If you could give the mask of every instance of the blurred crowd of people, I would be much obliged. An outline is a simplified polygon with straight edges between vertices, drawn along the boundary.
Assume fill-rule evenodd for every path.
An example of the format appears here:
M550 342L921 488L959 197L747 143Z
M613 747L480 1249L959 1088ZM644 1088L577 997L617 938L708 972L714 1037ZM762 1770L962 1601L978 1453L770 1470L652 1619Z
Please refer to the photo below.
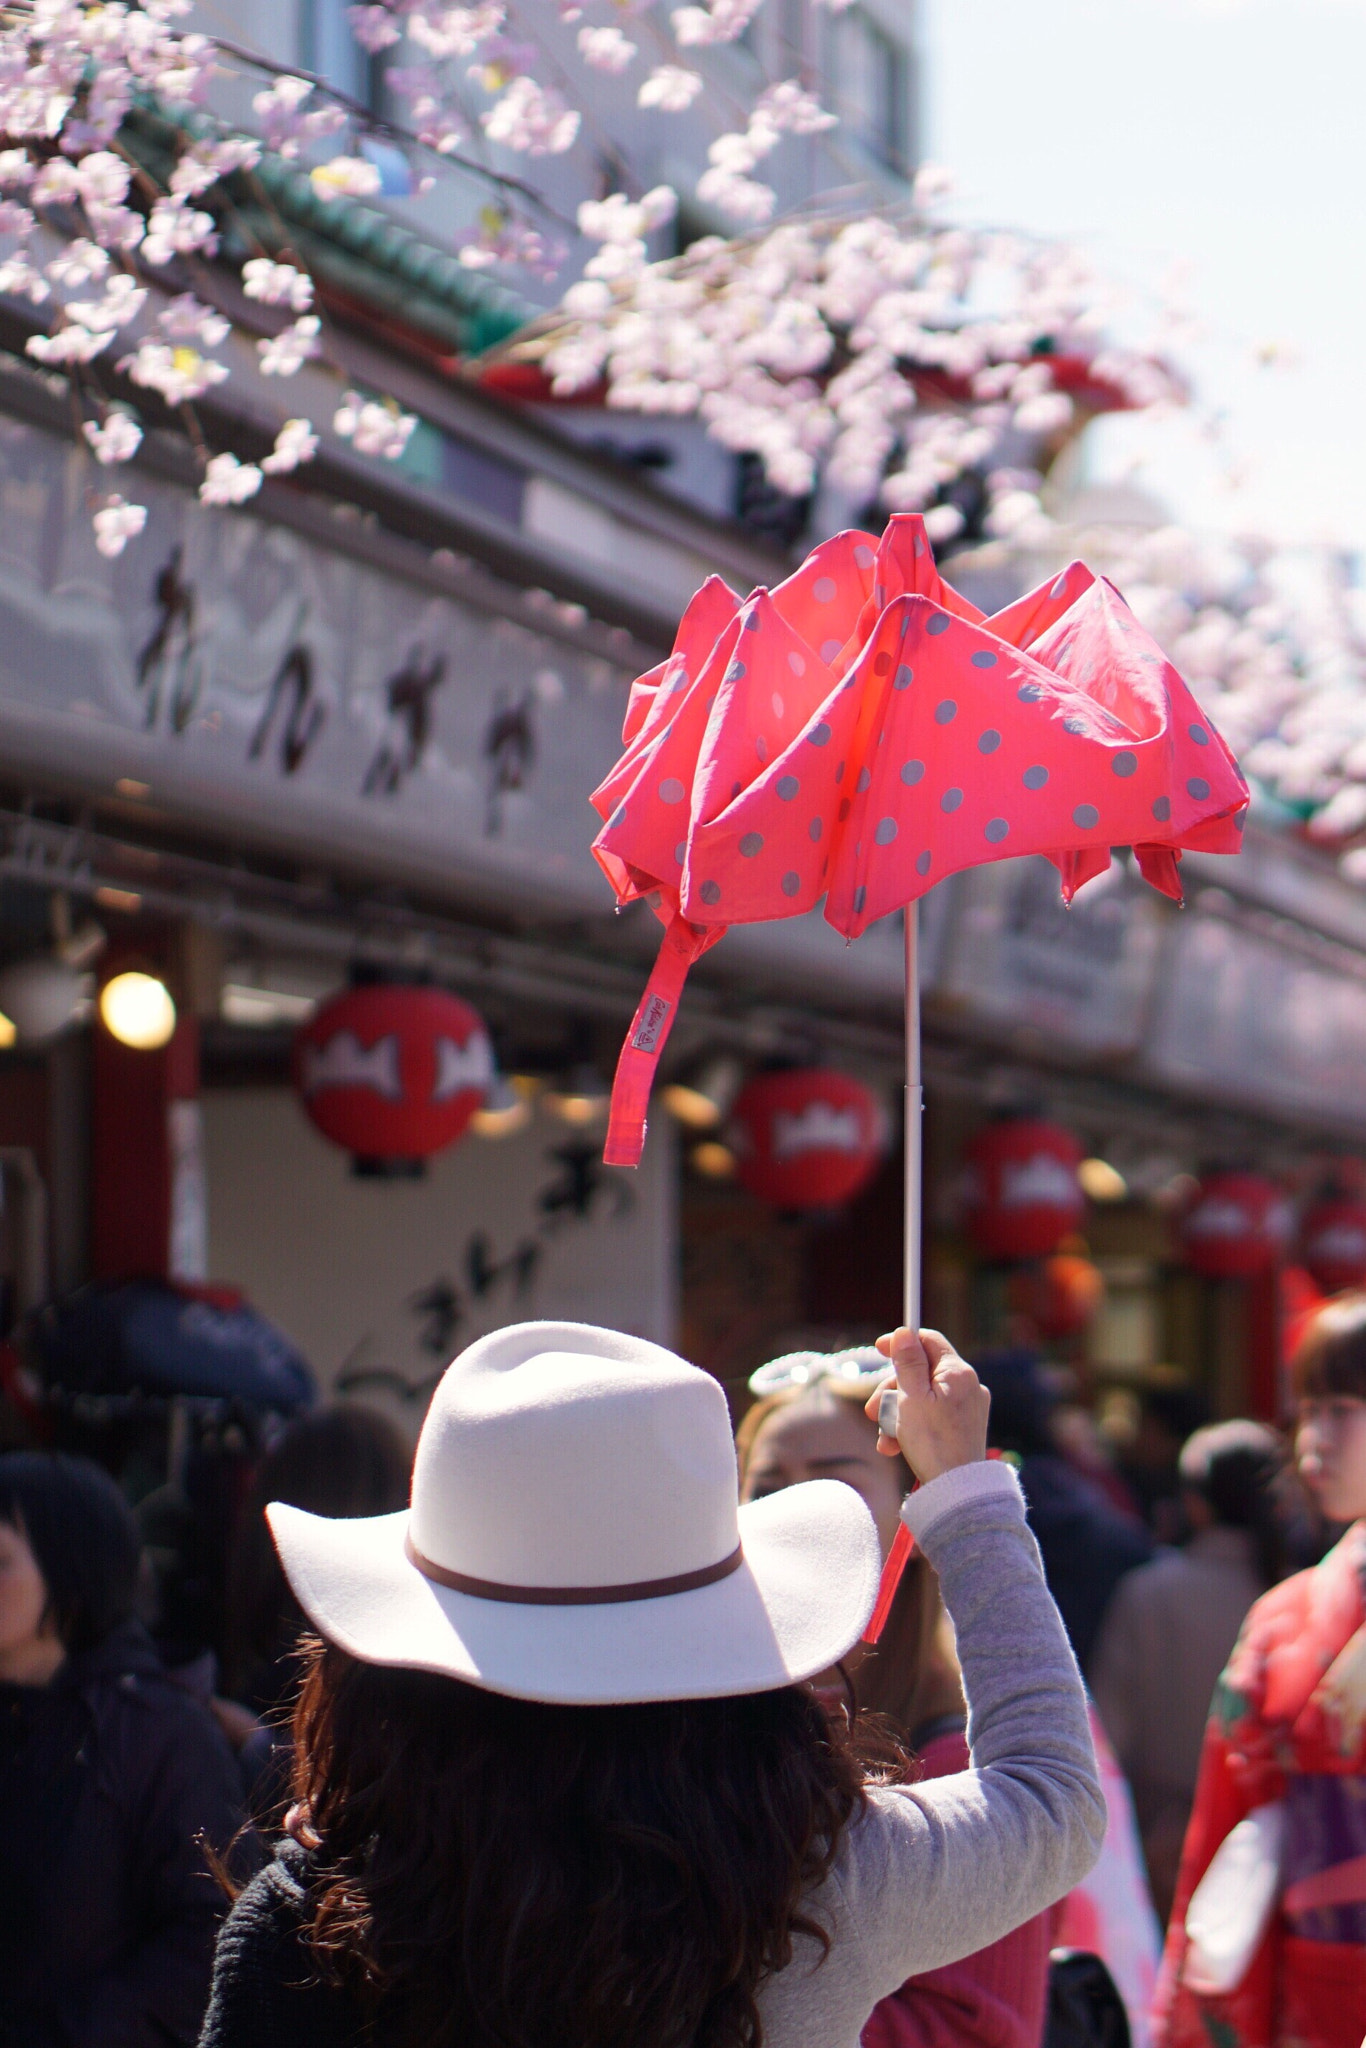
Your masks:
M1099 1955L1117 1986L1135 2048L1357 2048L1366 2027L1366 1298L1340 1297L1312 1325L1293 1366L1295 1413L1286 1435L1247 1419L1214 1422L1189 1388L1152 1389L1116 1457L1034 1355L1006 1350L974 1361L991 1394L990 1444L1018 1473L1049 1586L1089 1690L1110 1826L1100 1861L1081 1885L978 1953L911 1977L868 2015L863 2048L1032 2048L1061 2040L1059 1950ZM224 1900L268 1858L295 1793L292 1715L307 1657L305 1622L265 1525L269 1501L333 1518L386 1516L408 1505L411 1451L384 1416L342 1404L295 1418L259 1460L234 1508L212 1638L188 1646L176 1636L154 1563L157 1510L140 1518L95 1460L37 1448L0 1455L0 2043L3 2048L161 2048L198 2039ZM736 1435L741 1501L759 1501L810 1479L839 1479L864 1499L888 1555L914 1475L880 1440L865 1405L887 1371L876 1352L794 1353L763 1368ZM876 1647L858 1647L816 1686L827 1712L863 1726L922 1781L968 1770L972 1737L956 1646L934 1569L914 1551ZM1201 1948L1201 1883L1242 1823L1276 1844L1271 1903L1256 1926L1240 1929L1242 1975L1222 1977Z

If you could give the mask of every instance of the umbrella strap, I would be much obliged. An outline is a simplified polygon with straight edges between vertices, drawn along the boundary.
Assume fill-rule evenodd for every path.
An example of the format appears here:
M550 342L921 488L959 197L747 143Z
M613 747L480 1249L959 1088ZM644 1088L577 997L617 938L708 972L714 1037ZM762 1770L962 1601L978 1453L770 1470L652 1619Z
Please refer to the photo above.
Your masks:
M724 927L694 927L677 912L669 920L654 968L619 1056L613 1087L609 1122L603 1157L605 1165L638 1166L646 1134L646 1114L657 1065L670 1033L689 967L720 935Z

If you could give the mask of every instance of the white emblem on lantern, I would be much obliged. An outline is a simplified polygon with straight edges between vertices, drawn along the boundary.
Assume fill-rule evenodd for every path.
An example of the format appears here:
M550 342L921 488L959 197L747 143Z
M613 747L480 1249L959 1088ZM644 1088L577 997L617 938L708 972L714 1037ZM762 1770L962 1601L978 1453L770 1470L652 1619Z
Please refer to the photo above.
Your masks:
M810 1152L825 1151L852 1154L864 1149L864 1138L858 1108L853 1106L841 1110L828 1102L814 1101L799 1113L775 1111L772 1127L772 1150L775 1161L788 1161Z
M436 1041L437 1075L432 1099L439 1103L471 1090L486 1091L494 1077L494 1065L490 1043L484 1032L474 1032L462 1046L443 1036Z
M1076 1204L1078 1187L1075 1170L1051 1153L1039 1152L1025 1161L1002 1163L1000 1202L1003 1208L1041 1207L1066 1209Z
M354 1032L342 1029L320 1046L305 1044L302 1056L302 1080L304 1096L311 1096L330 1087L367 1087L388 1100L401 1101L403 1093L400 1071L398 1034L389 1034L365 1050Z

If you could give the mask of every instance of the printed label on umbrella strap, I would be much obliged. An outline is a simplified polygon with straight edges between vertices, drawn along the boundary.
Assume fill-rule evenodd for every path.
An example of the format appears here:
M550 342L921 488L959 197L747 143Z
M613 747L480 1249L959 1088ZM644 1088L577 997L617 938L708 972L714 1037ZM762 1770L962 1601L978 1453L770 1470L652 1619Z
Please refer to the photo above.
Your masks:
M647 991L639 1021L630 1038L631 1049L652 1055L661 1049L662 1038L673 1004L661 995Z

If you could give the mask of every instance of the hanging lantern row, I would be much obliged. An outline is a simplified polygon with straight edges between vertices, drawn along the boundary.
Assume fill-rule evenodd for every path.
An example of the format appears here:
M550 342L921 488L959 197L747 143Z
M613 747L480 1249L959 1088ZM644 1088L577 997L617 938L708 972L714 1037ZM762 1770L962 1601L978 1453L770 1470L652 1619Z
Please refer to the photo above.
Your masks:
M491 1041L479 1013L452 993L432 986L376 983L346 989L323 1004L296 1035L292 1071L304 1108L319 1132L361 1162L408 1169L457 1142L500 1087ZM1086 1216L1082 1146L1068 1129L1038 1117L1005 1117L980 1130L967 1149L964 1226L982 1258L1012 1265L1045 1262L1031 1277L1027 1313L1045 1335L1064 1336L1083 1326L1097 1305L1099 1276L1089 1261L1059 1251ZM753 1196L781 1212L801 1213L844 1206L869 1184L887 1148L887 1118L879 1095L852 1075L827 1066L760 1072L738 1090L724 1128L737 1179ZM1186 1265L1205 1278L1256 1278L1287 1258L1296 1237L1292 1203L1275 1181L1254 1172L1222 1170L1204 1176L1177 1221L1177 1241ZM1324 1294L1366 1283L1366 1198L1333 1192L1310 1205L1298 1231L1298 1257Z

